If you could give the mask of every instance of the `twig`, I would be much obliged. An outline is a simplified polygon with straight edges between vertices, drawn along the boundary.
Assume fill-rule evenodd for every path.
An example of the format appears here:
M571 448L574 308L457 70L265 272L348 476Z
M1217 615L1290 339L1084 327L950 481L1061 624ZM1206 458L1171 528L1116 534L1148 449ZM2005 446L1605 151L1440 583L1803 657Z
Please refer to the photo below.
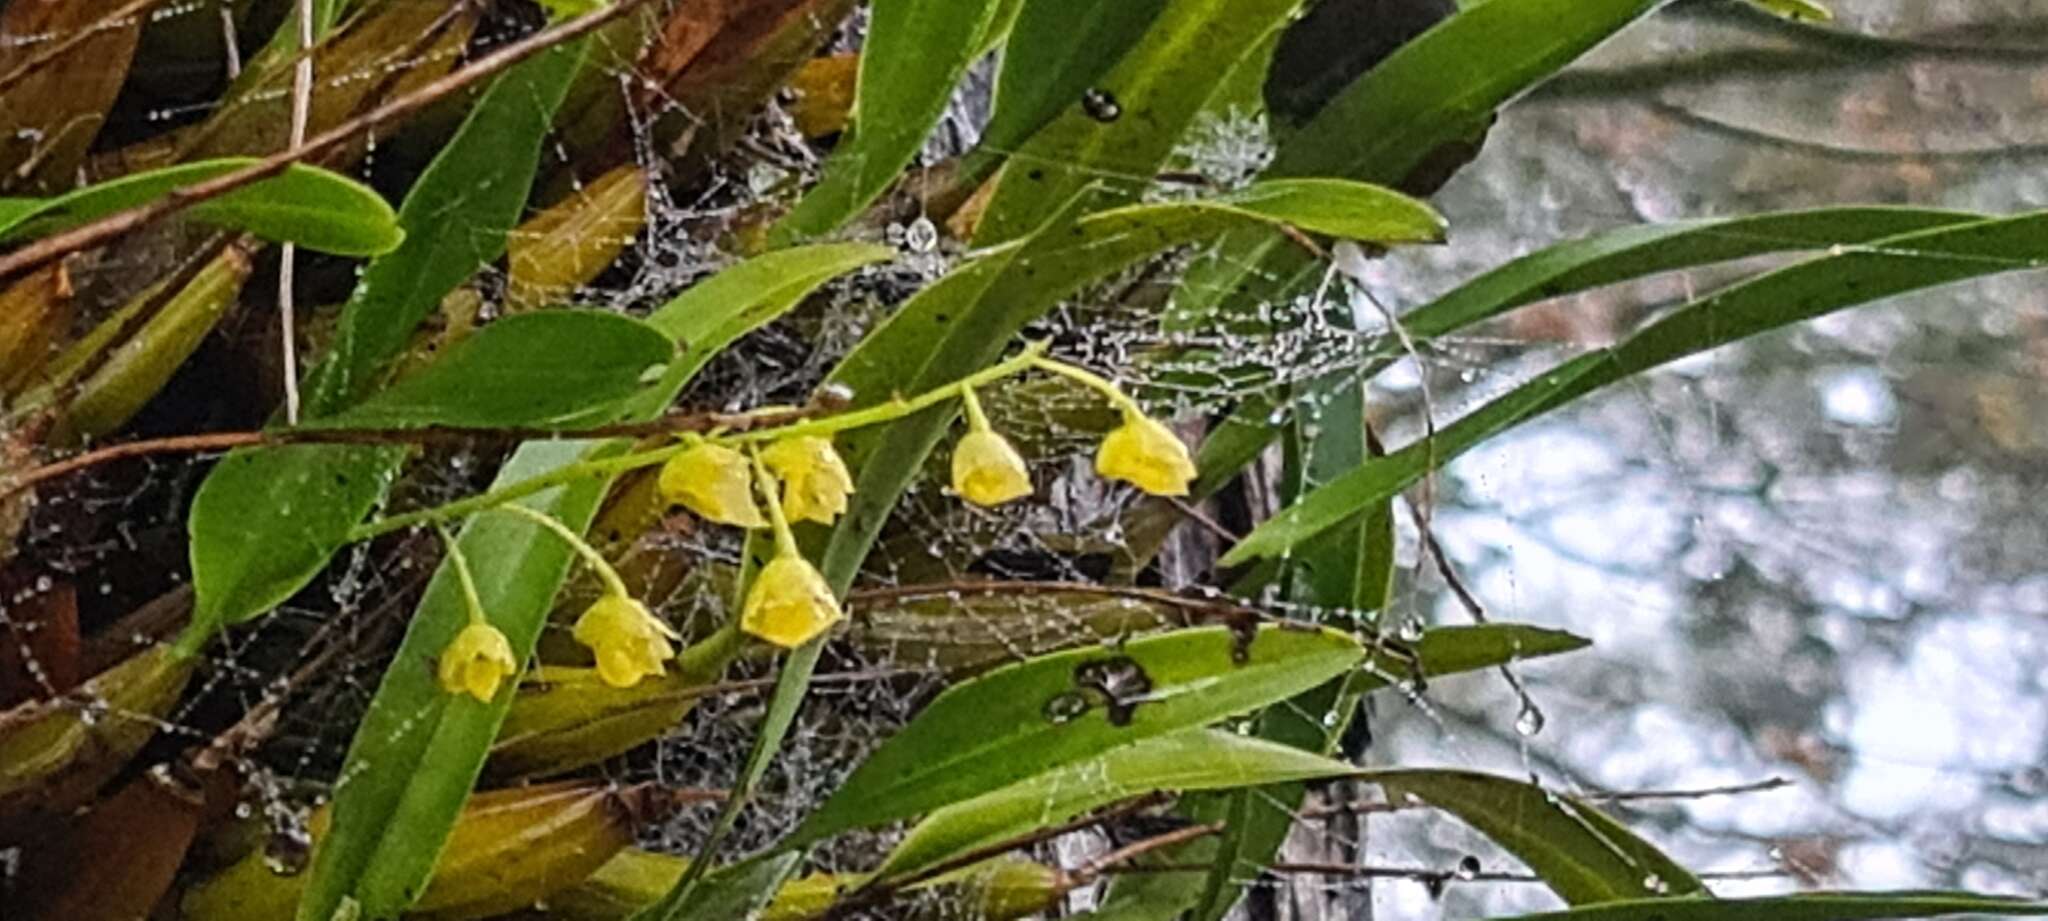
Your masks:
M270 447L300 444L407 445L485 440L532 440L634 438L723 429L735 431L796 421L809 416L815 410L799 409L780 413L738 414L715 412L675 413L653 421L598 426L585 429L557 429L533 427L464 428L441 426L413 428L348 428L226 432L158 438L112 445L36 467L11 478L0 479L0 499L5 499L41 483L96 466L120 460L166 454L210 453L245 447Z
M1763 780L1739 784L1703 788L1590 792L1573 794L1573 798L1589 802L1607 802L1611 803L1662 800L1685 800L1766 792L1795 785L1792 780L1774 777ZM1340 815L1358 815L1387 813L1427 807L1417 804L1377 801L1373 802L1340 802L1305 808L1295 813L1296 818L1303 820L1322 819Z
M1575 794L1575 798L1589 801L1612 802L1628 802L1648 800L1681 799L1694 799L1772 791L1796 785L1791 779L1773 777L1758 781L1724 786L1690 789L1630 791L1604 791L1581 794Z
M283 385L284 409L287 424L296 426L299 422L300 398L294 310L296 244L287 240L280 248L278 295L281 374ZM288 149L296 149L305 143L314 76L314 46L313 0L298 0L296 12L299 54L294 71Z
M419 112L453 93L477 83L543 51L584 36L617 19L650 0L617 0L605 8L564 22L497 49L469 65L323 133L300 145L271 155L247 167L205 181L175 189L150 202L39 241L0 258L0 280L40 267L71 253L100 246L192 206L284 172L289 166L350 142L369 131Z
M1148 853L1188 841L1220 833L1227 824L1221 821L1202 825L1188 826L1124 846L1093 859L1072 870L1060 872L1054 883L1055 892L1064 893L1089 883L1115 867Z

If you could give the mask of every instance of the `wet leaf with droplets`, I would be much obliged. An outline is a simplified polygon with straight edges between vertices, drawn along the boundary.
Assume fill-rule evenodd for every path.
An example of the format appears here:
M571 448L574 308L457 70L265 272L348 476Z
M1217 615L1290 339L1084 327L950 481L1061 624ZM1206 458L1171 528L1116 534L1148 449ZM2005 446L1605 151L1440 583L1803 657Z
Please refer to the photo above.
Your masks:
M1698 878L1621 824L1576 799L1521 781L1476 772L1445 770L1396 770L1367 775L1393 798L1410 794L1460 818L1524 862L1567 903L1578 905L1639 898L1695 895L1707 892Z
M1232 660L1238 640L1228 628L1212 627L1177 631L1131 640L1114 656L1095 649L1080 649L1044 656L999 669L947 690L873 754L792 838L794 842L812 841L846 830L916 815L1001 788L1052 769L1168 733L1202 725L1291 696L1355 666L1366 654L1356 639L1335 631L1266 627L1257 633L1242 664ZM1101 662L1113 662L1126 687L1133 668L1142 671L1147 689L1113 707L1098 699L1087 712L1061 722L1045 717L1046 702L1077 692L1100 695L1100 683L1091 681ZM1110 715L1124 712L1128 722L1119 726ZM1089 679L1093 689L1076 686Z

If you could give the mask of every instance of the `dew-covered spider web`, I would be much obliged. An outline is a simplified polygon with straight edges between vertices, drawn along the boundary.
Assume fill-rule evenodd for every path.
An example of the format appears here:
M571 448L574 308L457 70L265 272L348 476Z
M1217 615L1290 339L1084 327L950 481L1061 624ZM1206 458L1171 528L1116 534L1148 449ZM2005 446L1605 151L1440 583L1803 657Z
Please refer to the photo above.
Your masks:
M1450 766L1530 779L1602 807L1730 895L1828 888L1958 888L2041 897L2048 889L2048 569L2048 295L2038 271L2017 271L1827 317L1643 375L1486 443L1407 492L1397 515L1396 587L1381 613L1306 604L1278 587L1243 600L1263 614L1411 641L1427 627L1485 619L1566 629L1593 640L1591 650L1423 684L1401 677L1360 707L1339 748L1362 767ZM1417 342L1394 319L1487 269L1545 245L1617 226L1863 202L2011 213L2047 206L2048 1L1841 0L1836 29L1868 38L1823 54L1812 31L1684 2L1636 27L1502 114L1482 153L1432 199L1452 225L1448 246L1377 251L1339 247L1300 296L1170 331L1159 322L1220 257L1210 245L1171 250L1086 289L1025 329L1058 357L1112 377L1195 442L1224 415L1259 398L1278 402L1267 426L1332 427L1332 394L1364 384L1372 431L1391 447L1425 438L1495 395L1733 282L1812 251L1669 274L1537 304L1476 328ZM1133 492L1096 477L1089 457L1115 414L1085 391L1036 375L984 394L990 417L1025 453L1038 491L1031 501L985 510L949 494L941 450L915 480L868 559L796 727L718 857L735 860L780 840L937 692L963 676L1040 653L1186 623L1231 587L1215 557L1276 507L1289 460L1274 448L1216 500L1164 505L1174 530L1152 546L1132 526ZM355 726L385 668L422 668L392 655L441 547L430 530L349 547L320 580L267 617L226 633L139 763L166 762L231 730L252 735L236 759L241 806L283 874L303 868L309 815L330 795ZM183 514L215 454L108 463L39 490L0 573L0 663L49 694L174 631L189 606ZM1275 865L1238 867L1251 893L1236 918L1397 919L1502 915L1561 905L1515 858L1464 824L1349 781L1314 785ZM648 171L643 223L617 233L612 265L554 301L643 315L740 258L731 235L814 180L831 141L802 135L785 92L718 156L680 169L659 126L700 116L618 67L609 73L632 126L623 159ZM850 273L707 365L680 405L717 411L806 403L847 350L917 292L977 255L910 195L846 232L899 250L895 261ZM260 427L278 394L273 256L233 312L119 438ZM707 791L732 784L760 727L776 663L744 659L663 738L578 775ZM729 620L739 538L673 510L606 546L660 616L691 637ZM1203 118L1163 176L1103 173L1160 201L1242 187L1271 156L1272 134L1261 113L1232 108ZM252 55L262 37L240 34L188 81L129 85L97 147L114 151L216 113L229 48ZM422 508L485 489L510 444L481 439L424 445L382 510ZM466 41L318 77L323 92L476 55L538 29L539 16L506 3ZM1175 825L1170 798L1131 815L1031 844L1028 857L1068 868ZM914 171L934 170L972 145L988 115L994 67L985 61L964 85ZM300 253L299 322L311 342L354 282L351 264ZM413 175L433 152L399 131L368 145L350 173L373 184ZM871 870L903 831L894 827L836 837L809 854L814 870ZM693 855L712 824L716 804L688 807L641 833L644 848ZM220 31L224 4L192 0L148 12L152 36ZM72 606L85 639L65 674L44 667L39 623ZM487 319L523 296L502 262L457 295ZM594 588L579 571L542 643L542 656L573 654L565 626ZM135 285L118 262L80 267L80 292L104 306ZM1125 866L1062 899L1069 915L1097 906ZM1 36L0 59L66 35ZM566 141L544 157L543 174L570 176ZM859 48L858 14L826 50ZM875 910L900 918L940 893Z

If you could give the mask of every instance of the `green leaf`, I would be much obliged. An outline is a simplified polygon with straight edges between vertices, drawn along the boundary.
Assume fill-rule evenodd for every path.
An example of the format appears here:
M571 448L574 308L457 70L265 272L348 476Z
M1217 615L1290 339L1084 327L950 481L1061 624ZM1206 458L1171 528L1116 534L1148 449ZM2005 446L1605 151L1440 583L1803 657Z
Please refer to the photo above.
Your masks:
M1123 0L1107 3L1096 0L1027 0L1019 11L1003 53L995 88L992 114L975 151L968 156L966 172L977 179L1018 148L1062 111L1080 99L1144 34L1166 5L1166 0Z
M1301 0L1186 0L1168 4L1141 38L1094 86L1113 99L1120 113L1105 121L1075 94L1063 100L1064 110L1012 155L977 228L974 243L985 246L1015 239L1041 226L1056 210L1085 189L1098 189L1127 202L1144 190L1237 61L1253 52L1286 22Z
M1480 135L1493 113L1658 5L1663 0L1494 0L1464 9L1398 49L1324 105L1306 125L1284 137L1264 177L1329 176L1400 185L1426 163L1442 159ZM1181 310L1197 316L1215 312L1224 304L1288 298L1321 267L1294 248L1277 247L1271 237L1239 234L1223 241L1215 258L1192 269L1182 285Z
M876 199L914 158L944 110L954 88L978 52L979 42L1001 5L997 0L874 0L860 62L851 129L822 167L822 179L770 233L771 245L779 246L831 233Z
M177 643L183 652L196 652L221 628L243 623L271 610L307 585L347 541L347 534L384 495L407 452L403 447L310 444L235 450L213 466L197 492L187 520L195 598L192 623Z
M431 661L467 621L467 611L452 569L444 564L434 573L392 667L387 670L344 762L349 782L335 788L335 827L315 855L313 896L301 908L301 917L324 920L344 895L397 901L391 893L417 886L448 833L480 770L512 696L505 694L488 706L444 694L428 669L405 665ZM799 248L772 253L734 266L690 288L653 314L648 323L672 335L702 329L702 337L689 342L652 392L634 401L628 418L651 419L667 408L706 360L748 330L781 315L829 278L891 255L887 248L843 245ZM571 564L571 550L532 523L506 514L485 514L467 521L458 540L493 623L506 633L522 661L529 656ZM539 441L522 444L494 481L499 487L625 450L627 442ZM553 516L574 530L588 528L608 487L608 481L592 479L530 497L523 504Z
M1040 773L1163 734L1203 725L1289 696L1355 666L1365 653L1354 638L1337 631L1265 627L1246 641L1226 627L1183 630L1131 640L1119 649L1081 649L1052 654L998 669L947 690L874 752L792 837L797 842L814 841L837 832L913 816L995 790Z
M1343 775L1357 772L1353 766L1296 748L1218 730L1198 729L1173 733L1116 749L1095 758L1079 761L935 811L911 830L874 875L879 880L904 877L961 854L1043 827L1057 824L1098 806L1155 792L1210 790Z
M1193 841L1159 852L1157 862L1172 865L1208 864L1215 868L1208 874L1128 874L1113 880L1100 917L1131 921L1173 918L1190 909L1210 918L1228 910L1240 898L1242 881L1253 878L1272 860L1286 834L1293 828L1306 788L1299 784L1276 784L1253 790L1185 797L1177 814L1197 823L1228 821L1224 835ZM1287 702L1270 707L1259 719L1258 737L1275 743L1325 755L1333 751L1347 714L1358 696L1400 682L1458 674L1573 651L1590 645L1587 640L1565 632L1517 624L1488 624L1430 629L1405 654L1386 646L1373 647L1369 661L1341 682L1329 682Z
M1412 336L1427 339L1463 329L1527 304L1657 274L1776 253L1854 246L1887 237L1985 220L1985 216L1969 212L1881 206L1846 206L1718 219L1623 227L1555 245L1513 260L1466 283L1402 317L1403 326Z
M526 200L552 112L583 57L584 41L550 50L499 77L409 193L398 217L407 234L399 248L372 261L341 317L333 349L311 378L306 407L310 419L331 415L355 402L446 294L503 251L506 234ZM404 457L403 450L382 447L296 446L283 450L237 451L210 473L197 495L188 523L196 598L193 623L179 642L186 649L198 648L219 628L258 616L309 583L384 494Z
M494 322L466 338L426 368L400 380L339 415L320 420L320 427L406 427L429 426L481 427L561 424L574 420L610 421L602 412L641 388L646 371L669 360L675 352L671 339L647 323L609 312L564 310L513 315Z
M1579 905L1633 899L1704 894L1705 886L1686 869L1612 819L1582 802L1526 782L1476 772L1424 769L1373 772L1368 778L1382 787L1393 802L1410 796L1457 816L1522 861L1568 904Z
M1542 81L1661 4L1664 0L1494 0L1464 9L1401 48L1342 91L1279 150L1267 176L1340 176L1392 183L1403 179L1441 146L1471 136L1501 106Z
M381 255L399 246L403 236L391 207L375 191L346 177L318 167L292 165L279 174L193 206L184 212L196 220L311 249L346 256ZM142 172L43 199L0 199L0 243L48 236L130 208L148 204L176 190L243 169L259 161L254 157L234 157L200 161Z
M1875 206L1848 206L1730 218L1623 227L1541 249L1490 271L1401 317L1402 328L1419 344L1505 314L1520 306L1651 275L1775 253L1856 245L1889 236L1982 220L1983 216L1966 212ZM1277 430L1266 421L1275 409L1270 401L1252 399L1213 430L1198 449L1197 462L1202 473L1193 491L1206 496L1227 482L1271 442ZM1368 363L1363 372L1368 377L1392 362L1391 356Z
M1781 896L1742 898L1674 898L1613 902L1561 911L1523 915L1498 921L1677 921L1856 921L1860 919L1897 919L1933 917L1958 914L2006 915L2048 915L2048 903L2016 898L1936 891L1812 892Z
M2035 267L2048 252L2048 211L1886 237L1862 246L1849 247L1756 277L1677 310L1613 348L1575 358L1477 409L1431 438L1369 462L1323 486L1257 528L1222 558L1224 566L1281 554L1341 522L1365 505L1385 499L1484 439L1619 380L1678 359L1840 309L1955 281Z
M649 411L657 414L706 363L741 336L786 313L820 284L853 269L892 258L894 249L871 244L845 243L803 247L767 253L743 262L697 284L648 317L647 322L674 340L679 353L663 377L658 404Z
M546 50L495 79L405 197L397 218L407 234L399 248L372 261L341 314L329 355L310 377L306 406L310 416L328 415L351 404L374 387L383 368L408 342L417 326L459 285L504 254L507 235L520 218L539 167L541 151L556 110L587 56L588 38Z
M723 921L754 918L773 900L784 883L802 861L802 854L793 851L765 855L724 869L709 878L692 904L685 906L657 902L634 914L630 921Z

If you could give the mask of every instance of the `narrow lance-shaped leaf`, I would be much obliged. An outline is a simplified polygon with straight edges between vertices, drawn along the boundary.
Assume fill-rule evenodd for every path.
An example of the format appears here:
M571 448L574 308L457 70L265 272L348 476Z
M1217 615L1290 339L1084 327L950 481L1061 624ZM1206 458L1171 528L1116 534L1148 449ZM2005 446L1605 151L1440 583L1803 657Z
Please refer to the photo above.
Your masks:
M1429 439L1373 460L1327 484L1258 527L1222 558L1225 566L1281 554L1337 524L1365 505L1384 499L1419 479L1433 465L1440 465L1492 435L1636 373L1725 344L1851 306L1954 281L2037 267L2048 251L2048 212L2033 213L1896 236L1841 250L1762 275L1677 310L1613 348L1575 358L1477 409Z
M1848 206L1720 219L1624 227L1548 247L1498 267L1401 316L1402 329L1418 344L1473 326L1527 304L1657 274L1775 253L1855 245L1890 236L1984 219L1969 212L1875 206ZM1192 491L1200 495L1212 494L1271 442L1275 428L1266 421L1275 408L1269 401L1253 399L1210 433L1198 450L1197 461L1202 473ZM1392 362L1394 354L1368 363L1367 375Z
M333 349L309 380L306 409L310 419L333 414L367 393L379 372L402 349L416 327L457 285L504 251L505 236L526 201L553 111L582 62L587 43L579 42L549 50L499 76L409 193L398 217L407 235L399 248L374 260L342 313ZM211 472L196 496L188 522L196 597L193 623L179 642L182 649L195 651L216 629L260 615L309 583L385 493L405 456L402 449L380 446L304 445L234 452Z
M1356 772L1353 766L1311 752L1219 730L1197 729L1170 734L1114 750L1097 758L1079 761L936 811L915 827L875 873L878 879L902 878L958 855L1067 819L1105 804L1164 790L1188 792L1336 776Z
M963 168L969 177L979 179L1066 108L1078 102L1142 35L1167 4L1164 0L1122 0L1113 3L1096 0L1024 0L1005 47L996 83L992 113L975 150L965 159Z
M1663 0L1501 0L1468 6L1394 52L1324 105L1308 123L1284 138L1263 178L1313 176L1336 177L1400 186L1445 149L1470 142L1494 112L1654 8ZM1182 286L1179 310L1197 316L1246 308L1253 299L1281 300L1302 290L1321 266L1269 234L1238 233L1220 243L1216 257L1191 269Z
M374 851L384 879L402 886L429 868L475 780L512 697L506 693L488 706L445 694L427 669L396 667L386 672L343 761L350 780L336 790L337 831L321 845L334 864L368 866ZM687 340L657 386L633 400L626 418L651 419L669 406L703 363L741 335L787 311L820 284L844 272L889 257L891 249L861 244L787 249L744 262L693 286L649 317L647 324ZM463 526L457 542L472 565L483 603L522 660L529 656L571 564L571 550L534 524L502 513L474 517ZM394 662L422 662L436 657L468 619L454 572L444 564L427 586ZM500 487L626 449L627 442L545 441L522 444L494 481ZM524 503L580 531L594 518L608 483L594 479L529 497ZM327 890L341 890L350 883L337 871ZM329 904L338 904L338 895L319 896ZM302 907L302 917L326 918Z
M1065 100L1059 114L1009 158L1012 166L1001 175L974 236L978 246L1011 241L1036 230L1064 204L1091 187L1119 202L1134 199L1150 182L1238 60L1250 55L1299 6L1299 0L1184 0L1168 4L1153 20L1144 35L1092 88L1100 95L1091 101L1076 95Z
M380 195L360 183L319 167L293 165L280 174L192 206L185 213L200 221L343 256L375 256L398 248L403 237L396 215ZM41 199L0 199L0 243L48 236L136 206L144 205L175 191L256 164L256 158L236 157L200 161L151 170L77 189L64 195Z
M1570 797L1521 781L1473 772L1445 770L1376 771L1368 778L1383 787L1390 799L1413 797L1453 814L1520 859L1566 902L1577 905L1637 898L1697 895L1707 892L1699 879L1653 846L1599 811Z
M571 425L575 420L614 415L619 402L639 390L648 370L669 360L675 351L670 338L648 324L610 312L559 310L505 317L468 336L426 368L399 381L340 414L318 421L319 426L364 427Z
M1296 820L1295 812L1306 791L1300 784L1278 784L1257 790L1184 796L1179 814L1192 822L1230 822L1223 835L1193 841L1159 852L1158 862L1170 864L1209 864L1209 874L1127 874L1114 879L1099 916L1120 921L1176 918L1189 909L1211 916L1228 910L1239 896L1239 883L1254 876L1271 858ZM1332 681L1289 702L1270 707L1259 722L1260 737L1310 751L1331 753L1344 720L1328 726L1321 718L1335 707L1392 684L1462 673L1569 652L1589 646L1588 640L1563 632L1515 623L1433 628L1412 644L1373 644L1367 664L1348 675L1342 688ZM1307 707L1301 718L1289 719L1295 706Z
M771 243L782 245L830 233L877 198L912 160L935 125L1001 4L996 0L874 0L861 59L851 132L825 162L822 179L771 232Z
M884 742L792 836L806 843L848 829L909 817L994 790L1044 771L1160 735L1205 724L1291 695L1355 666L1366 654L1354 638L1339 632L1271 626L1245 636L1222 627L1192 629L1135 639L1114 650L1082 649L1048 655L994 671L944 692L896 735Z

